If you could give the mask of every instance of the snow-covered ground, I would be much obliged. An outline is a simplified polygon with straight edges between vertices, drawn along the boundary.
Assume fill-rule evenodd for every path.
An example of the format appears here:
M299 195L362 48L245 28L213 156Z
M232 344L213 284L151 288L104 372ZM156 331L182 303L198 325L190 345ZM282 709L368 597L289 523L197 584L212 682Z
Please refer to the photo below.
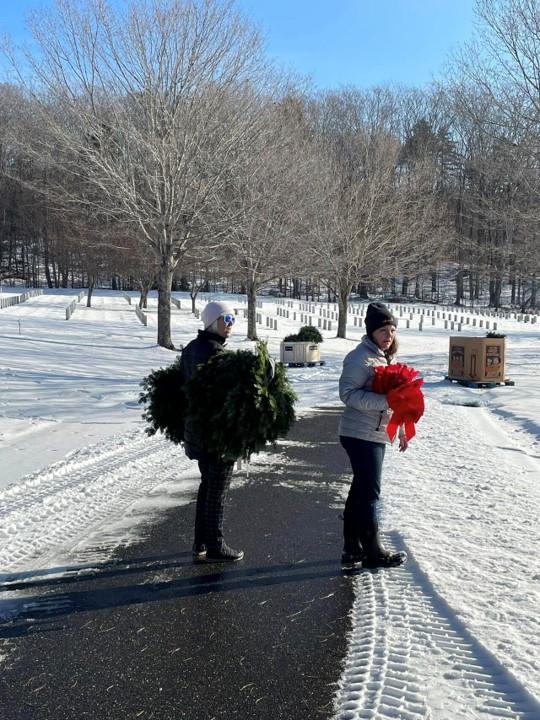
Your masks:
M349 654L336 701L336 718L434 718L540 718L540 671L538 526L540 461L540 325L497 318L498 331L507 334L507 375L517 384L488 390L466 388L446 382L449 336L459 332L445 327L442 318L418 328L418 313L406 328L406 315L400 320L401 360L421 370L425 379L426 413L406 454L387 452L381 519L389 544L407 548L410 560L404 568L389 572L363 572L354 579L356 594ZM138 398L140 380L149 370L170 363L176 355L156 346L156 297L151 297L146 328L121 293L97 291L90 309L82 300L68 322L64 311L79 291L51 291L0 312L0 580L8 584L10 576L60 573L102 559L92 552L136 536L138 522L168 504L191 501L197 487L197 467L163 438L145 436ZM322 330L324 366L288 370L298 395L300 413L316 412L317 406L338 405L337 384L344 355L361 339L362 330L351 313L347 340L335 339L335 330ZM281 338L307 323L299 317L303 311L317 322L318 306L303 309L263 297L261 335L277 359ZM201 324L189 313L190 301L179 293L182 309L173 308L172 335L177 345L188 343ZM230 347L248 347L245 320L240 312ZM461 333L483 335L485 330L472 327L472 315ZM335 495L343 498L349 478L344 477ZM235 307L245 307L243 299L230 298ZM267 316L277 323L277 330L266 325ZM20 291L4 287L5 296ZM289 318L276 314L288 309Z

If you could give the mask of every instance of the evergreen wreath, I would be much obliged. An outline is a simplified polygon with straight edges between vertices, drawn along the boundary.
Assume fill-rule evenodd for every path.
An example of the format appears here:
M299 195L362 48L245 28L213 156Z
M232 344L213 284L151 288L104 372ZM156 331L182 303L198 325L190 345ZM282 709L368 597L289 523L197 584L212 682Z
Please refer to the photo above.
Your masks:
M218 353L200 368L190 382L184 384L179 357L171 366L151 372L141 383L143 390L138 402L147 406L142 416L148 424L146 431L150 436L161 430L170 441L182 443L185 418L189 416L201 450L221 457L226 460L247 459L252 453L260 451L266 443L275 441L277 437L286 435L295 419L294 406L296 396L289 383L284 365L272 362L265 342L258 342L255 351L225 351Z
M180 355L170 366L153 371L140 383L144 391L140 393L138 403L147 406L142 417L149 424L145 431L149 435L154 435L159 431L165 434L167 438L175 443L181 443L184 437L184 425L187 406L184 391L184 380L180 365L181 360Z
M269 357L266 343L258 342L255 351L224 351L213 356L206 364L202 366L185 388L190 418L202 450L229 460L246 459L253 453L260 451L266 443L275 441L277 437L286 435L295 418L294 407L296 396L289 383L284 366L280 363L275 364Z

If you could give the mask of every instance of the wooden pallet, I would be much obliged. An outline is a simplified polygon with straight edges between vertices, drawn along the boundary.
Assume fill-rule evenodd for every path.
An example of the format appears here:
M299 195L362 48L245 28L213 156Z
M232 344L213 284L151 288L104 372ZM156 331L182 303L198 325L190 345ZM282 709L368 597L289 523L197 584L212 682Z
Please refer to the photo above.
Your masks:
M319 361L317 362L309 362L293 363L291 362L287 363L288 367L294 368L297 367L313 367L317 365L321 366L325 365L325 361Z
M507 379L500 381L475 381L468 379L461 379L445 376L445 379L451 382L454 382L466 387L475 388L480 388L491 389L501 385L514 386L515 382L511 380Z

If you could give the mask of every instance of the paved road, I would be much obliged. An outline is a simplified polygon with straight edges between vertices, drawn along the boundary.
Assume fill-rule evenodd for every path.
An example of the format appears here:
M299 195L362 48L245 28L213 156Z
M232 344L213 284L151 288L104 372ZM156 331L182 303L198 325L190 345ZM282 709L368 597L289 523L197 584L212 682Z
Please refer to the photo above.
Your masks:
M3 720L126 720L135 718L162 720L250 720L305 720L331 717L335 692L345 654L353 598L351 580L340 568L341 524L335 500L335 486L348 471L347 459L336 439L338 410L326 410L298 421L271 465L250 465L248 481L230 492L226 517L228 542L245 550L245 561L231 566L193 565L190 554L194 504L167 510L159 522L147 528L143 541L128 548L119 548L113 560L89 576L87 572L53 582L45 580L24 585L26 608L14 621L0 626L0 635L12 647L0 681L0 715Z

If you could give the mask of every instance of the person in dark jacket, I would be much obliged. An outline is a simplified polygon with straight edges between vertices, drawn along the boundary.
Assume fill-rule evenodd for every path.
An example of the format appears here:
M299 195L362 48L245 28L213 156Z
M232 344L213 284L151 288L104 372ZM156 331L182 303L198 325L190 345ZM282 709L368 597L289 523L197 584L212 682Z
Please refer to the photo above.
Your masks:
M390 553L381 545L377 517L377 505L380 494L382 465L386 447L389 440L386 430L391 413L385 394L374 393L371 388L374 375L374 366L391 364L397 351L396 320L384 303L374 302L368 305L365 319L366 333L357 347L345 357L339 384L340 397L346 406L339 427L340 442L349 456L353 472L353 478L346 502L344 513L344 546L342 560L346 563L362 562L363 567L394 567L402 564L406 558L405 553ZM406 451L408 443L402 428L399 430L399 450Z
M197 497L193 551L194 560L201 562L236 562L243 558L243 551L232 548L225 542L223 534L223 520L225 499L232 477L234 463L223 459L217 455L201 451L200 442L188 415L184 428L184 448L188 458L198 460L201 479ZM199 330L198 336L184 348L181 358L181 367L185 382L189 382L200 366L222 350L226 340L231 334L235 319L234 312L230 305L222 301L207 303L201 315L205 330Z

